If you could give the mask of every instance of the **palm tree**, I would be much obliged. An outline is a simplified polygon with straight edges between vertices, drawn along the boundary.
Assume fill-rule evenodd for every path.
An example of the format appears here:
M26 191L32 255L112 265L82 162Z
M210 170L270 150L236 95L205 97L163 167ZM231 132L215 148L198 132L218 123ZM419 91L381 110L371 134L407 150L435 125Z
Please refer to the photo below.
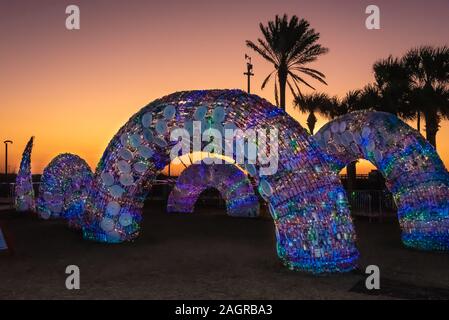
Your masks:
M371 84L366 85L363 89L359 91L358 104L353 106L353 109L375 109L373 110L388 112L401 117L407 120L413 119L416 115L416 111L411 109L410 101L411 85L411 78L407 69L400 59L389 56L388 58L379 60L374 63L373 68L375 82Z
M348 91L340 102L339 107L339 112L338 116L348 113L355 110L359 109L360 104L361 90L351 90L353 91Z
M354 90L348 92L343 99L339 100L336 96L330 97L324 93L313 93L306 95L297 96L295 99L295 107L300 111L304 113L309 113L307 124L311 135L313 135L316 122L315 112L329 119L333 119L339 116L341 116L355 109L359 106L361 91L359 90ZM347 187L349 192L355 188L356 176L356 166L357 160L348 164L347 169L348 182Z
M373 66L373 68L375 79L375 85L378 89L378 93L380 98L378 110L392 113L398 116L406 117L410 116L410 111L408 105L408 97L411 81L411 79L408 71L400 59L390 56L386 59L378 60Z
M411 76L413 92L417 102L421 104L418 108L422 111L425 121L426 138L436 149L436 135L439 129L439 124L442 118L448 116L448 106L449 102L447 94L447 86L449 83L449 47L445 46L441 47L422 46L418 48L412 49L404 56L403 62Z
M416 130L421 133L421 126L422 110L422 106L426 103L422 101L423 97L420 89L410 87L410 109L415 111L416 115L415 114L416 122Z
M274 89L276 104L285 110L285 102L286 86L288 86L294 97L301 95L299 86L303 84L312 89L316 89L302 76L304 75L308 76L326 85L324 74L314 69L305 67L307 64L316 61L319 56L328 52L327 48L321 46L318 42L320 34L314 31L306 20L294 16L289 20L285 13L282 18L276 15L274 21L269 21L266 26L260 23L260 29L264 38L258 38L256 43L247 40L246 45L255 51L274 66L274 70L266 77L262 84L262 90L274 74ZM280 105L278 98L280 94Z
M330 108L327 107L330 105L330 99L328 95L324 93L313 93L311 94L300 95L295 98L294 105L298 110L304 113L308 113L307 124L310 134L312 135L314 134L314 130L317 120L315 113L319 113L326 116L330 113Z
M352 106L352 110L365 110L367 109L380 110L381 98L379 91L376 85L374 84L368 84L359 91L360 92L359 97L358 104Z
M418 131L420 124L419 122L420 118L417 107L415 103L414 93L411 87L412 82L410 73L401 59L390 57L376 61L373 67L375 82L364 87L360 92L359 103L352 108L359 109L373 109L379 111L389 112L406 120L410 120L417 119L418 123Z
M442 86L440 85L436 87L435 92L435 98L433 101L437 107L440 112L441 119L442 118L449 119L449 88L446 86Z

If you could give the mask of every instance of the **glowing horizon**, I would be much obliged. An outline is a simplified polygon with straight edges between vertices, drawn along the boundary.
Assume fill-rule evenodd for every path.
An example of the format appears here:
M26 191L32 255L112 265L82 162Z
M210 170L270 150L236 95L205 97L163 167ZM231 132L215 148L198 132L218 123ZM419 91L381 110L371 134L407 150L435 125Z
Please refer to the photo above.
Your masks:
M125 3L114 1L76 1L81 10L81 31L69 31L65 29L65 8L69 3L51 0L4 2L0 3L1 69L2 106L0 110L0 139L15 141L9 148L9 172L17 171L25 144L31 136L35 135L35 145L32 156L32 173L39 173L58 154L68 152L79 155L94 169L112 137L127 120L142 107L153 100L176 91L195 89L246 88L244 53L250 54L253 59L255 76L252 80L252 92L274 103L272 82L264 91L260 89L261 82L273 67L245 47L245 40L260 38L259 22L265 23L281 13L303 17L321 34L320 43L331 49L328 54L319 58L313 66L327 75L328 86L316 85L318 91L341 96L349 90L360 88L373 80L371 68L374 62L389 55L400 56L413 47L424 44L447 45L449 2L438 0L425 2L409 1L407 5L382 1L376 1L381 9L381 31L370 31L364 28L366 1L348 1L343 4L332 1L311 2L305 1L261 1L214 3L197 0L188 3L172 0L156 4L140 1ZM437 137L438 153L449 168L449 144L443 142L449 138L449 121L443 121ZM305 127L307 115L300 114L291 107L292 97L287 95L287 111ZM4 172L4 147L0 147L0 173ZM364 162L358 166L358 172L365 173L372 168ZM316 131L327 121L319 117Z

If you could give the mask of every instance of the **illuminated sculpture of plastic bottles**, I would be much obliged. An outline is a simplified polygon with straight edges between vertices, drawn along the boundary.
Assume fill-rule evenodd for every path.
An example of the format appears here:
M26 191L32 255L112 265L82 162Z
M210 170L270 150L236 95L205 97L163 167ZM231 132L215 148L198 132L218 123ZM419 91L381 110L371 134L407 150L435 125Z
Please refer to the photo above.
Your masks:
M236 217L257 217L259 214L259 200L249 179L243 171L233 164L206 164L211 162L206 159L206 163L202 162L193 164L186 168L178 178L176 184L168 197L167 212L193 213L195 205L201 193L205 190L211 188L218 190L221 196L225 202L228 215Z
M398 209L398 215L402 233L402 241L406 246L426 250L449 250L449 175L443 163L433 147L416 131L392 114L382 112L366 111L360 111L348 114L329 122L313 136L325 153L335 172L339 171L351 162L361 158L368 160L377 167L386 180L387 187L392 193Z
M260 97L237 90L208 90L175 93L154 101L133 115L112 139L100 160L88 192L82 226L84 238L94 241L116 243L134 240L139 234L143 205L155 177L170 161L171 148L177 143L170 139L171 129L183 128L192 133L192 121L200 121L203 128L253 130L277 128L278 132L278 170L270 175L262 174L263 163L244 163L244 167L258 187L259 194L266 200L275 224L278 256L288 268L316 273L349 271L356 267L359 254L355 245L355 234L348 207L346 194L340 182L338 172L351 161L361 158L368 159L377 166L384 176L398 206L403 242L408 246L420 249L448 250L449 246L449 192L448 173L434 149L419 134L392 115L376 112L359 112L347 115L328 124L312 137L289 115Z
M34 191L32 182L31 165L31 155L33 147L34 137L31 137L27 144L23 153L18 174L17 174L15 186L15 207L16 211L22 212L29 211L35 211L35 204Z
M86 224L83 230L84 238L96 241L115 243L133 240L138 236L142 213L142 208L152 180L170 161L170 129L180 127L191 130L193 119L220 130L234 126L240 130L277 128L279 133L278 142L278 169L274 175L259 176L260 167L257 163L251 172L261 194L268 202L276 229L278 256L289 268L314 272L325 272L348 271L356 267L358 252L355 246L355 235L344 190L337 175L328 164L322 152L300 125L286 113L258 96L247 94L239 90L199 91L179 92L154 101L132 116L113 138L103 155L97 168L86 206Z
M70 227L77 229L81 229L85 203L92 180L93 175L91 169L85 161L76 155L66 153L57 156L48 164L43 173L39 190L39 196L37 201L38 215L43 219L57 218L61 217L67 221Z

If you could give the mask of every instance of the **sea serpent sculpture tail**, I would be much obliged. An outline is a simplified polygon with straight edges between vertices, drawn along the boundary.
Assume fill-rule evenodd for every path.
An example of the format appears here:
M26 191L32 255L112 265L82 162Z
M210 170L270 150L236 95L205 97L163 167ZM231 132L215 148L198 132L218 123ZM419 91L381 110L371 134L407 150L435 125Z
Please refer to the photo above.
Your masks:
M275 226L278 256L287 267L312 273L343 272L354 269L357 265L358 253L355 244L355 234L348 207L347 197L339 179L338 172L351 161L361 158L368 159L377 166L384 176L396 202L405 245L420 249L449 250L449 182L448 173L433 147L416 132L393 115L379 112L359 112L350 114L327 124L313 138L289 115L260 97L237 90L208 90L179 92L154 101L132 116L113 138L102 156L92 180L83 188L88 194L83 211L79 212L84 238L98 242L115 243L134 240L139 234L143 205L155 177L170 161L170 151L177 142L170 142L171 129L183 128L192 133L192 121L200 121L204 129L213 128L222 131L228 128L244 130L277 130L278 170L270 175L262 175L264 163L244 164L246 170L258 186L259 193L267 201ZM31 149L24 156L23 163L27 163Z
M23 152L21 161L19 171L16 178L15 189L15 208L17 212L35 211L35 199L33 186L32 182L31 163L31 155L34 141L34 137L31 137L26 146Z
M277 171L274 175L259 177L259 165L253 175L269 205L276 229L278 256L288 268L318 273L345 271L355 269L358 253L355 244L355 235L348 208L345 193L338 176L326 161L322 152L299 124L285 112L259 97L239 90L212 90L179 92L154 101L132 116L113 138L103 155L97 168L86 206L84 237L91 240L114 243L133 240L138 236L142 213L142 207L152 181L158 172L169 163L172 144L169 138L170 129L179 127L191 130L192 121L197 120L220 130L227 127L234 126L241 130L277 128L279 133L278 142L279 159Z

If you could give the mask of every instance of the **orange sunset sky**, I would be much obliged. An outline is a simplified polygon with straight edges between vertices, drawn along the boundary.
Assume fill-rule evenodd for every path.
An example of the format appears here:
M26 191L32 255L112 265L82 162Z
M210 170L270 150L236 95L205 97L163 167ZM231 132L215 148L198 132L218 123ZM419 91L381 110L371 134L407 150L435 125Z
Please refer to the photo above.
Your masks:
M254 66L253 92L274 103L273 84L262 91L259 85L273 67L245 47L245 40L260 37L259 22L266 22L277 14L297 15L308 20L321 35L321 43L331 51L312 65L327 75L328 86L317 85L317 90L342 96L348 90L360 88L373 80L372 63L391 54L399 56L412 47L425 44L436 45L449 45L449 0L407 1L358 1L354 0L336 1L265 1L191 1L187 0L141 1L90 0L86 1L46 1L0 0L0 140L14 140L9 153L9 171L18 169L22 152L30 136L36 136L32 159L32 171L39 174L51 159L59 153L68 152L77 154L86 160L94 169L109 141L129 117L149 102L159 97L179 90L225 88L246 88L244 53L251 54ZM70 31L65 28L65 7L70 4L78 4L81 11L81 30ZM449 121L444 121L437 137L438 151L448 168L449 161ZM381 30L366 30L365 25L365 7L370 4L377 4L381 11ZM301 115L292 109L292 99L289 95L287 111L305 127L306 115ZM0 171L4 171L4 144L0 148ZM369 169L363 163L358 171L365 172ZM318 128L326 122L320 119Z

